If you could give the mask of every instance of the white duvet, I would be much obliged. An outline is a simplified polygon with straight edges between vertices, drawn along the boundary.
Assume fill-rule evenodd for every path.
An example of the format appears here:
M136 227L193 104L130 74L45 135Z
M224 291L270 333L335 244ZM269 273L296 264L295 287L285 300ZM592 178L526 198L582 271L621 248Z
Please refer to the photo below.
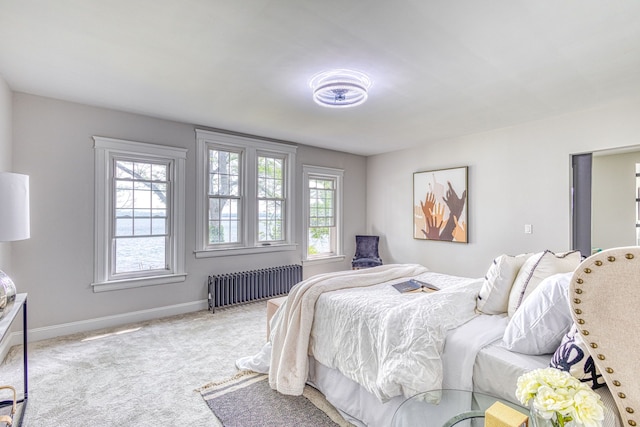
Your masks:
M401 294L392 287L398 280L374 286L346 289L322 294L317 301L309 346L309 351L317 361L328 367L337 369L344 375L360 384L382 402L399 395L408 397L422 391L441 389L443 377L442 354L447 331L458 327L476 316L475 310L476 298L482 283L480 279L472 279L427 272L417 278L442 287L439 292Z
M426 271L426 268L416 264L390 264L363 270L334 272L314 276L299 283L292 288L286 300L275 313L271 323L270 349L264 347L261 354L270 353L268 365L269 383L272 388L284 394L301 395L308 376L309 361L308 354L311 331L314 320L316 303L319 297L325 293L350 288L368 287L375 284L414 277ZM236 366L264 365L260 354L252 358L238 361Z

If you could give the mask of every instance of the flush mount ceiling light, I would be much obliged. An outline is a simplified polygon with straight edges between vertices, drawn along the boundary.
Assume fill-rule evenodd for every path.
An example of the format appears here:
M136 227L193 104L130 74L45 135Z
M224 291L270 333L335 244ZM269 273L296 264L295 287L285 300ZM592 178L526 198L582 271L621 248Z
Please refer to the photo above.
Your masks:
M344 69L326 71L318 74L311 79L310 84L313 91L313 98L316 103L324 107L339 108L353 107L364 103L368 97L368 90L372 83L370 79L366 74L356 71Z

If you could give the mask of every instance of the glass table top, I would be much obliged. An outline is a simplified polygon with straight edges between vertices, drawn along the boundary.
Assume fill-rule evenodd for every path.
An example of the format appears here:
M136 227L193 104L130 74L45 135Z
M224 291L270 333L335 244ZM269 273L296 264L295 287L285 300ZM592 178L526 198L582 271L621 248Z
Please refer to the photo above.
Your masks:
M393 417L391 425L395 427L413 427L418 426L441 427L484 427L484 412L496 402L500 402L529 416L528 409L502 399L488 395L471 391L451 390L436 390L418 394L404 401L398 408Z

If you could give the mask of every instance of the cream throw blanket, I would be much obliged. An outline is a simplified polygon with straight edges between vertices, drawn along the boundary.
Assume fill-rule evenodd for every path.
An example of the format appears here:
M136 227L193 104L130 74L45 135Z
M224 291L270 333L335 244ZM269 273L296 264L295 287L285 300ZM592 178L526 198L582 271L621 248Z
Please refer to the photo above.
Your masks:
M314 317L315 303L322 293L348 288L370 286L396 279L413 277L428 271L425 267L415 264L391 264L367 269L344 271L317 275L301 282L292 288L287 299L274 316L272 323L271 340L272 344L269 374L269 381L271 388L288 395L301 395L308 377L308 352L310 335Z

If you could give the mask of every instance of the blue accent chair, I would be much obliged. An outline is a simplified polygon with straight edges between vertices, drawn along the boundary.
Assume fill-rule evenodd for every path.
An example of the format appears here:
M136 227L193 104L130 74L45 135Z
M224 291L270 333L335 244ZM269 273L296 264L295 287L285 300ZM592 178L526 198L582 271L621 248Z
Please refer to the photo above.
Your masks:
M358 269L378 266L383 264L378 252L379 236L365 235L356 235L356 252L354 257L352 260L352 269Z

